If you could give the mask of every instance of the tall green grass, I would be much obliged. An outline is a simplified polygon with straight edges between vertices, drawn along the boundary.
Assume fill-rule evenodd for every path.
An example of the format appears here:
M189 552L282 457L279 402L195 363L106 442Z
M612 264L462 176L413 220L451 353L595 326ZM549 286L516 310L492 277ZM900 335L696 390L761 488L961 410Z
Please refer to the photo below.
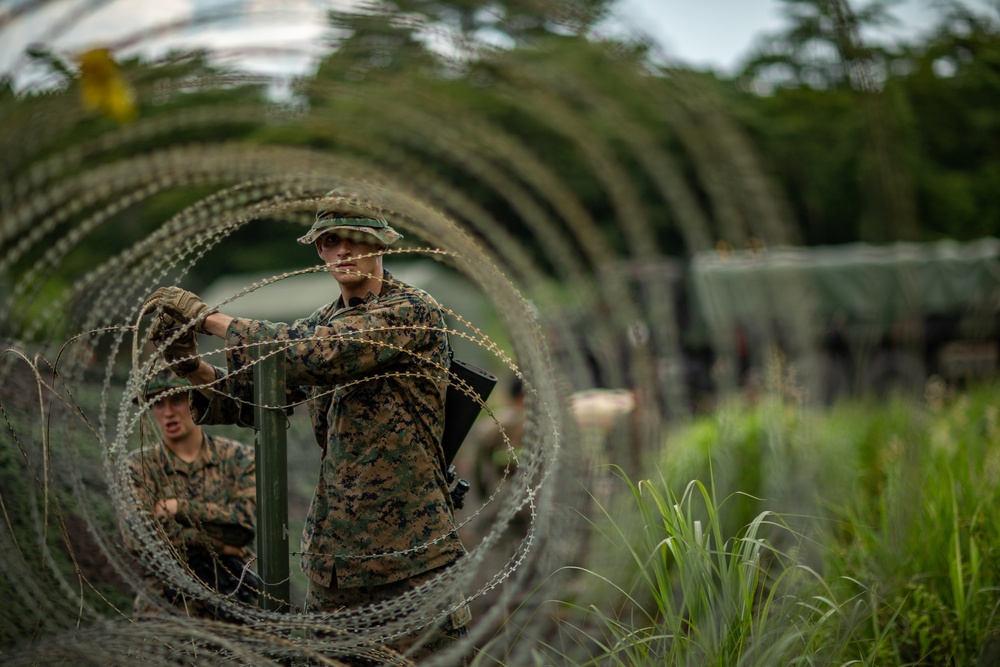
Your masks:
M857 613L868 593L859 582L846 580L833 587L816 571L802 562L797 554L776 549L767 534L794 531L776 514L763 510L736 534L725 533L723 515L731 506L717 498L712 489L697 481L690 482L679 496L648 480L634 483L621 476L630 492L638 518L638 530L630 530L621 518L596 523L608 546L621 545L615 552L623 559L605 570L579 568L594 587L574 601L566 600L562 634L573 639L556 650L552 644L546 664L611 665L777 665L849 663L872 664L863 615ZM598 602L613 599L612 606Z
M1000 533L1000 429L996 386L949 396L933 385L925 399L848 402L817 412L775 394L752 405L732 403L713 415L676 427L666 435L663 450L650 457L643 480L632 480L612 466L621 493L602 507L603 515L593 521L596 548L587 562L574 565L584 583L561 602L562 635L539 650L539 664L619 665L1000 665Z

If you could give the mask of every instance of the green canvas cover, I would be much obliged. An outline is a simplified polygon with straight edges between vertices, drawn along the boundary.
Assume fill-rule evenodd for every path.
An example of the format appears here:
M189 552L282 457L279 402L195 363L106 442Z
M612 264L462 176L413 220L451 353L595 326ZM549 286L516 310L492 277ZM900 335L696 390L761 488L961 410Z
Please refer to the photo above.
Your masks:
M865 327L874 335L881 335L897 323L933 315L943 315L973 318L983 315L995 316L1000 306L1000 240L987 238L972 242L899 243L885 246L858 244L809 248L785 247L758 252L699 252L691 262L691 285L701 320L714 340L725 340L738 324L750 331L772 326L797 327L807 335L825 330L833 323L855 328Z

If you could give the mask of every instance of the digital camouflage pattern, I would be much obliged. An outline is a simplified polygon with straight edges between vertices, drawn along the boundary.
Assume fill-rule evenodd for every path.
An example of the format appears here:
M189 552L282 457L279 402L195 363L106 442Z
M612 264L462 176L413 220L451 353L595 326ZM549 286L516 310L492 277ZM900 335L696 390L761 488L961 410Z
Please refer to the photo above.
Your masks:
M455 529L441 446L449 353L443 313L437 303L421 290L396 282L386 270L380 296L370 292L361 304L345 307L341 299L290 325L235 318L226 334L228 375L216 368L220 391L210 402L194 392L193 413L198 423L253 423L252 374L249 345L269 341L284 342L289 406L307 401L316 439L323 452L320 475L303 531L302 570L314 583L343 588L389 584L454 562L466 553Z
M133 481L139 507L154 516L154 505L160 500L174 498L178 500L177 513L172 516L156 516L167 539L184 562L203 556L217 561L225 544L252 550L256 524L256 489L254 451L252 447L226 438L205 435L198 457L191 463L185 462L162 444L132 451L124 459L124 469ZM155 608L148 596L150 592L160 597L167 597L165 586L151 573L146 573L144 578L149 590L136 596L135 616L152 612ZM126 546L135 553L145 549L124 527L122 531ZM202 609L194 609L194 615L206 615Z
M311 582L303 611L310 613L379 604L411 592L430 582L439 572L431 570L397 582L373 587L331 588ZM466 627L472 616L468 605L463 605L432 630L429 634L423 629L396 637L385 645L400 653L405 653L410 661L416 664L467 634Z

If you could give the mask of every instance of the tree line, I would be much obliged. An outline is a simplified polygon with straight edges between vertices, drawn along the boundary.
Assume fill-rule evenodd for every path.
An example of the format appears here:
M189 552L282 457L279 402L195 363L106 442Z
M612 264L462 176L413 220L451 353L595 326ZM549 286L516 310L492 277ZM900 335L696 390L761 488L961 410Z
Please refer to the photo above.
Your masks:
M95 153L84 167L183 143L240 142L289 145L341 154L424 175L497 220L541 262L546 239L535 236L529 203L572 226L574 216L590 220L612 240L615 254L632 255L621 201L637 202L636 212L650 221L660 251L677 256L717 244L792 243L809 245L951 238L966 240L1000 233L1000 16L953 0L937 4L934 29L891 45L866 41L872 29L892 24L894 0L878 0L856 9L842 0L783 0L786 27L761 41L735 76L664 61L643 37L601 37L612 2L398 0L368 12L329 13L329 51L312 74L296 81L291 99L269 99L266 83L239 78L213 64L206 53L174 54L158 62L125 61L121 70L135 89L140 118L165 118L206 107L267 108L259 117L179 125L177 131L157 133ZM16 94L8 81L0 90L0 118L5 119L3 180L13 182L33 165L118 126L113 118L98 114L61 114L82 84L71 68L53 67L54 90ZM131 243L213 189L178 185L128 205L82 241L57 269L67 280L114 247ZM273 242L273 234L294 235L283 222L266 220L233 233L242 250L196 265L188 279L198 288L221 274L278 265L302 266L301 247ZM7 267L11 277L21 275L45 250L40 246ZM41 113L52 117L44 133L34 131ZM16 243L21 229L3 243Z

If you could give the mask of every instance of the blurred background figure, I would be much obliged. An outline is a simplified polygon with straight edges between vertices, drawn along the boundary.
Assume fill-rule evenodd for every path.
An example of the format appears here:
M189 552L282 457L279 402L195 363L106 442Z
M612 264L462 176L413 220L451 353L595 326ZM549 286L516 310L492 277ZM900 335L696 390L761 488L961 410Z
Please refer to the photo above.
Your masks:
M470 437L475 453L473 477L476 490L480 498L485 499L490 496L504 476L512 474L517 464L517 459L523 439L525 412L525 397L523 381L514 375L508 382L507 404L495 413L496 423L488 419L482 419L476 424Z

